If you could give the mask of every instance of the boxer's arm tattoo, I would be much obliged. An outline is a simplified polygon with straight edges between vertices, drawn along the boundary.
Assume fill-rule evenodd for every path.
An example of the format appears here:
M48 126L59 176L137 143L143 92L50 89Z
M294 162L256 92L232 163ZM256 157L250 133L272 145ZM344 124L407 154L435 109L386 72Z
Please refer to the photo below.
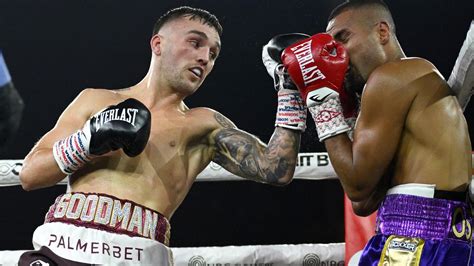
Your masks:
M221 114L217 112L214 115L214 117L216 120L222 127L227 128L236 128L236 126L227 118Z
M245 178L261 182L276 184L286 183L281 180L291 180L294 169L296 165L301 133L296 131L277 127L267 146L256 137L250 134L235 128L222 128L215 134L214 139L217 151L214 157L213 161L217 163L229 171Z

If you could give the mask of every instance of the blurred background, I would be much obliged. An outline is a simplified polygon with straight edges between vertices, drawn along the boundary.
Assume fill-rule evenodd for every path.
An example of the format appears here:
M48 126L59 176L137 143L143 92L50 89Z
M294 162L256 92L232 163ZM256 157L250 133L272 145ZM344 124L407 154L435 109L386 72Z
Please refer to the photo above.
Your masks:
M22 159L40 137L53 127L62 111L83 88L123 88L135 84L143 78L149 66L150 55L149 42L153 25L157 18L169 9L183 5L203 8L215 14L223 26L222 51L213 71L196 94L185 100L189 107L206 106L217 110L233 120L238 127L254 134L266 142L273 132L276 103L276 94L271 80L261 62L261 48L273 36L280 33L301 32L312 34L324 31L330 11L342 1L330 0L309 1L257 0L221 1L205 0L186 1L182 0L142 1L81 0L71 1L49 0L0 0L0 45L15 85L24 99L25 109L18 133L0 159ZM337 180L313 181L294 180L290 185L280 188L246 181L236 182L197 182L171 220L172 228L171 247L298 243L328 243L344 241L343 192ZM474 14L474 2L470 0L421 0L401 1L387 0L395 20L398 38L407 56L423 57L434 63L447 80L450 74ZM44 215L56 196L64 192L66 186L58 186L31 192L24 192L20 186L0 188L0 249L32 249L31 237L35 228L43 222ZM325 151L323 146L317 142L313 122L309 120L309 127L303 136L301 152ZM473 103L465 111L472 140L474 129Z

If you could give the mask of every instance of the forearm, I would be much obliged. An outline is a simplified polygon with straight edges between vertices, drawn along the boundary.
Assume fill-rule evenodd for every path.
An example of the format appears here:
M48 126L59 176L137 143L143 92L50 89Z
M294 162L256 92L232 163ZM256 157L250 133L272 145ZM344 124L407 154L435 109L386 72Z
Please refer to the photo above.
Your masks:
M42 148L40 149L34 150L27 155L24 160L22 169L20 173L20 178L21 184L24 189L28 191L46 187L52 186L64 179L65 175L59 168L53 156L52 148Z
M292 179L296 165L301 133L300 131L277 127L276 128L268 144L266 145L253 136L237 129L228 128L220 130L215 136L215 140L218 145L218 151L213 160L229 171L235 174L245 178L260 182L278 185L283 185L289 183Z
M375 202L368 199L366 200L365 200L357 202L351 202L354 213L358 216L360 216L365 217L370 215L375 211L377 210L379 202Z
M288 184L292 180L296 166L301 137L301 132L297 130L293 130L280 127L276 127L274 132L266 148L263 156L266 160L267 167L264 175L266 182L277 184Z
M350 199L357 202L367 198L374 188L363 173L361 173L357 167L354 156L351 141L346 134L339 134L339 135L326 139L324 143L332 164L344 190Z
M352 206L355 213L360 216L367 216L371 214L378 209L379 205L383 201L390 186L390 178L384 176L379 183L369 197L361 201L357 202L352 202Z
M379 206L385 195L385 193L379 193L378 191L374 191L374 193L370 195L367 199L357 202L352 201L352 207L355 214L359 216L368 216L370 215L377 210Z

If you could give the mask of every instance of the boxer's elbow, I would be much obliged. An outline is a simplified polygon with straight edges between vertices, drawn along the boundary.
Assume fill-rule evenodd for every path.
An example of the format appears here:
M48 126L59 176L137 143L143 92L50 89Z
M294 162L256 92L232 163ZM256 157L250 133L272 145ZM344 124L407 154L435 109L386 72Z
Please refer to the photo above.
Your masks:
M293 176L285 176L283 177L278 179L277 182L274 183L274 185L279 186L285 186L291 183L293 179Z
M354 202L358 202L363 201L370 197L374 191L376 187L377 182L373 182L369 179L364 179L360 176L355 175L347 178L340 179L343 186L345 192L350 200Z
M355 186L353 187L347 188L346 186L345 190L345 194L346 192L348 198L353 202L358 202L366 200L371 194L373 192L363 187Z
M357 216L364 217L370 216L374 211L370 211L366 209L357 209L353 208L354 212Z
M354 204L352 206L354 214L356 214L358 216L365 217L369 215L368 213L367 215L367 211L363 209L355 207Z
M358 216L359 216L365 217L370 215L377 209L370 208L365 204L358 202L352 202L352 206L354 213Z
M26 191L31 191L39 188L40 186L38 178L38 171L35 170L27 160L23 161L23 166L19 174L19 177L22 188Z
M58 172L53 170L55 168L48 164L45 164L46 160L42 156L42 151L36 151L29 154L23 161L23 165L21 170L19 174L20 183L22 187L25 191L29 191L49 186L54 185L55 175L51 171Z
M34 190L36 188L34 178L31 172L33 172L26 166L28 165L24 163L24 164L19 174L20 183L23 189L23 190L28 191Z
M285 186L291 183L293 179L294 171L294 170L290 171L289 171L285 174L276 178L275 175L271 175L266 177L267 183L277 186Z
M35 188L34 186L30 185L30 184L23 181L22 180L21 185L23 190L28 192L34 190Z
M20 183L24 191L30 191L38 189L52 186L58 182L54 181L50 180L47 176L42 176L37 173L38 172L29 171L28 169L24 170L22 169L19 176L20 178Z

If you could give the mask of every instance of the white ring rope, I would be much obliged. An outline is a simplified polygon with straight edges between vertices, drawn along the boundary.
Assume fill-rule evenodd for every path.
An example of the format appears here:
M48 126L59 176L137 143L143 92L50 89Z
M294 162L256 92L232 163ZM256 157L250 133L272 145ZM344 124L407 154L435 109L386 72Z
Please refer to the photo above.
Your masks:
M241 246L213 247L181 248L172 248L174 255L175 265L190 265L194 266L219 265L277 266L282 265L344 265L344 243L337 243L333 244L309 244L287 245ZM473 20L448 82L455 93L464 110L467 105L474 90L474 20ZM300 153L298 157L298 165L295 172L294 179L307 179L312 180L333 179L337 177L326 153ZM19 175L23 160L0 160L0 186L14 186L20 184ZM212 162L195 180L200 181L216 181L245 180L230 173ZM15 265L19 257L24 251L0 251L0 265ZM67 178L58 183L59 184L67 184ZM471 191L474 191L474 184L471 180ZM474 165L474 153L473 155L473 167Z
M260 266L270 265L274 266L279 265L344 265L344 243L335 243L331 244L316 244L239 246L211 247L183 248L172 248L175 265L245 265ZM319 152L315 153L300 153L298 156L298 165L295 172L295 178L313 180L333 179L337 178L329 159L328 154L324 152ZM13 186L20 185L19 175L22 166L23 160L0 160L0 186ZM211 163L203 172L198 175L196 181L229 181L246 180L230 173L215 163ZM16 263L21 255L24 251L0 251L0 264L10 265L10 263ZM66 185L68 180L66 178L57 184Z
M327 153L323 152L315 152L313 153L302 153L298 154L298 164L295 171L294 179L318 180L331 179L336 179L337 177L330 161ZM20 185L19 175L22 165L23 160L0 160L0 186L11 186ZM196 181L233 181L246 180L227 171L217 164L211 162L197 177ZM67 177L57 184L60 185L67 185ZM474 163L474 153L472 156Z
M459 102L464 111L474 91L474 24L474 20L472 20L465 40L462 46L450 76L448 80L448 83L457 96Z
M300 153L298 156L298 165L296 168L294 178L299 179L321 180L324 179L333 179L337 178L336 174L331 164L327 153L323 152L316 152L314 153ZM0 160L0 186L11 186L20 185L19 174L22 166L23 160ZM197 181L231 181L246 180L227 171L220 166L214 163L210 163L197 177ZM67 178L58 183L60 185L67 185Z
M466 107L474 90L474 20L472 20L468 32L450 76L448 83L452 88L456 95L462 107ZM329 160L328 154L324 152L316 152L312 153L300 153L298 156L298 165L295 172L294 179L305 179L316 180L337 178L336 174ZM12 186L20 184L19 175L22 165L23 160L0 160L0 186ZM197 177L197 181L214 181L245 180L230 173L215 163L211 163ZM66 178L57 184L68 184Z
M182 248L171 248L175 266L205 266L209 265L216 266L236 265L245 266L266 266L301 265L310 266L325 265L344 266L344 243L333 243L331 244L309 244L287 245L260 245L238 246L210 247ZM17 250L13 251L0 251L0 265L16 265L19 258L26 250Z

